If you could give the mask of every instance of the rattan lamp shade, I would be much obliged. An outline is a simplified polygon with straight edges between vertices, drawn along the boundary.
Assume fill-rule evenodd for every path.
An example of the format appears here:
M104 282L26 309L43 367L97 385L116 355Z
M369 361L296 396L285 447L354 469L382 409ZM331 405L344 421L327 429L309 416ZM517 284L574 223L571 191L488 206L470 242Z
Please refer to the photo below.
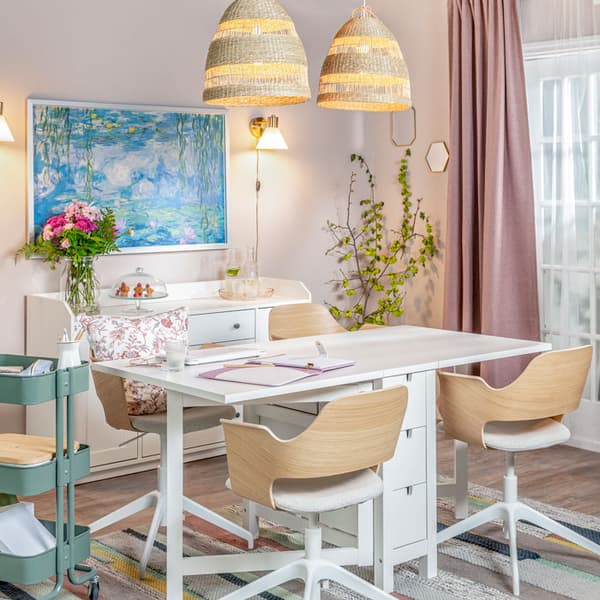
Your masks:
M326 108L368 111L396 111L405 110L411 107L411 99L409 75L397 40L388 28L375 15L369 7L364 6L354 10L351 19L343 25L334 38L322 68L317 105Z
M270 106L301 103L310 99L306 53L293 22L283 7L275 0L235 0L225 11L209 48L206 63L203 99L206 104L226 106Z

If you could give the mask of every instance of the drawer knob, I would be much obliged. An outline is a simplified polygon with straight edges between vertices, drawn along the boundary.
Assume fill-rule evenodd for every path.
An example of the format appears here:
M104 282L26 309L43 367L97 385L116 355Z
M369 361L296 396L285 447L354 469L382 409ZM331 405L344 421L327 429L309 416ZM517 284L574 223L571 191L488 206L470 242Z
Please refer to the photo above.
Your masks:
M238 329L240 328L240 323L234 323L233 326L233 328L237 330Z

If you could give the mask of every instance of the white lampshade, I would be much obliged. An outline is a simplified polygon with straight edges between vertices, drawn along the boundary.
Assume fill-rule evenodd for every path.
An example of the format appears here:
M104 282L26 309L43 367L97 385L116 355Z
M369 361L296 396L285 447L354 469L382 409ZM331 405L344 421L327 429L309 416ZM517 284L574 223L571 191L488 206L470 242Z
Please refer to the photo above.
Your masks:
M13 142L15 141L7 121L6 120L2 113L3 103L0 102L0 142Z
M257 150L287 150L288 146L279 127L279 119L276 115L272 115L266 118L264 117L258 117L251 120L249 125L250 131L254 137L258 139L256 147Z
M287 150L288 148L287 144L280 129L276 127L267 127L264 131L256 147L259 150Z

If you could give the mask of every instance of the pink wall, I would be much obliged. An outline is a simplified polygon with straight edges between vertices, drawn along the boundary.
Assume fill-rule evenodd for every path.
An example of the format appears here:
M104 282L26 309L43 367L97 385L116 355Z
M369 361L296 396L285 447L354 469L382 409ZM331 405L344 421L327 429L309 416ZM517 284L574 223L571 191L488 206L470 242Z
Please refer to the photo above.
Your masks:
M127 0L107 0L95 5L77 0L3 0L2 7L0 98L17 142L0 145L0 311L4 315L0 351L21 353L24 349L24 296L29 293L58 290L58 275L38 261L13 261L14 252L26 239L26 98L35 98L180 106L201 106L203 64L210 39L228 0ZM345 201L350 151L360 151L371 157L382 195L394 216L393 199L398 198L395 174L401 151L390 143L389 115L361 115L317 108L314 100L304 105L271 109L231 109L228 114L230 134L230 230L232 246L244 247L253 243L254 162L253 141L246 127L250 117L276 112L291 150L264 155L262 162L261 231L261 273L303 280L312 291L315 302L323 301L329 293L327 283L336 267L333 261L322 256L330 241L322 229L327 219L336 219ZM424 197L440 228L445 218L445 175L428 174L423 156L430 141L447 137L447 50L445 26L445 1L375 0L372 5L398 37L410 69L418 118L418 136L412 170L414 192ZM102 285L110 285L114 277L139 265L169 282L221 278L225 256L223 251L106 256L98 260L98 272ZM344 0L283 0L307 48L313 96L316 92L320 67L334 33L350 15L353 5ZM440 325L441 280L436 275L413 296L407 320ZM23 411L2 407L0 430L21 430L24 424ZM430 297L426 310L422 309L425 297Z

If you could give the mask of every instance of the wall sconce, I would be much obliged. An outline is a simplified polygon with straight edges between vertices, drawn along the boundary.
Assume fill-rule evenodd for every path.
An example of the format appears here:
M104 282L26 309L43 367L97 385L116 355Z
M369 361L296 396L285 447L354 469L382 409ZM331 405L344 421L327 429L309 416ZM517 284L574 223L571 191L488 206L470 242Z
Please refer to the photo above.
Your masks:
M251 119L249 126L251 134L257 139L256 150L287 150L288 146L279 127L279 117L272 115L267 118L259 117Z
M257 140L256 147L256 170L255 193L255 259L258 268L259 260L259 197L261 188L260 171L260 151L265 150L287 150L288 146L279 127L279 119L275 114L268 117L257 117L250 120L249 125L250 134Z
M0 142L13 142L15 141L5 117L3 115L3 102L0 102Z

